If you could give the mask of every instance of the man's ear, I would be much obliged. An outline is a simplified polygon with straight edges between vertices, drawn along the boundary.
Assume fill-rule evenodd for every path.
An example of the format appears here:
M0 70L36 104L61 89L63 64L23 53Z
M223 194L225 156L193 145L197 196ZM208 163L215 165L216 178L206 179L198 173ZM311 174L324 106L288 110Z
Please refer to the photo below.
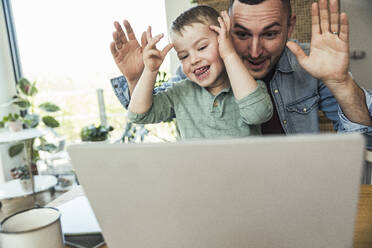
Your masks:
M287 36L287 39L291 39L290 38L294 30L296 22L296 15L294 14L293 13L289 21Z

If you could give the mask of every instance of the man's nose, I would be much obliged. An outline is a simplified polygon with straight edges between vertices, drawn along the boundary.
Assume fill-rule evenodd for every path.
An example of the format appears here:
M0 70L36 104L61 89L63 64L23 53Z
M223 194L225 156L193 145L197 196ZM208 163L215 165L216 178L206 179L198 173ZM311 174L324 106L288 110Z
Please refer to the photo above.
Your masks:
M260 57L262 53L262 43L259 37L254 37L251 41L251 43L249 49L249 54L251 58L255 59Z

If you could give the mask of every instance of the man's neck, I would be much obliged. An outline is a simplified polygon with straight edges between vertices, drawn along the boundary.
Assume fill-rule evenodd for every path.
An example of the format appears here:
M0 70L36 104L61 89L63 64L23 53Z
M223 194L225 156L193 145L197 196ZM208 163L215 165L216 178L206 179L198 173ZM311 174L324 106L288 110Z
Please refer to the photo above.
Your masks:
M269 71L267 75L262 79L265 83L266 85L270 85L269 84L273 77L275 73L275 68L274 68L270 71Z

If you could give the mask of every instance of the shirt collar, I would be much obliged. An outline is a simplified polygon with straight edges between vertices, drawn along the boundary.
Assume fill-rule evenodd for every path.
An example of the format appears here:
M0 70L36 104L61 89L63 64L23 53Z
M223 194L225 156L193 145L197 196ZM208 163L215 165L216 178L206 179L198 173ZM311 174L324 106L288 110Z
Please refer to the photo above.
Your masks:
M290 57L290 51L286 46L278 62L276 67L277 69L278 70L285 73L291 72L295 71L294 70L290 62L289 55Z

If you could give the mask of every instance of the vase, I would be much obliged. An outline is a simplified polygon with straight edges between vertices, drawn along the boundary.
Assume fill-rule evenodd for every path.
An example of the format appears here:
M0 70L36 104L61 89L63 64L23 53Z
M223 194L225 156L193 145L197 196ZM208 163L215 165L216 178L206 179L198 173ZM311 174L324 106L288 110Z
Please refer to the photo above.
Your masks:
M31 191L32 189L32 180L30 179L20 179L21 185L23 190L26 191Z
M22 130L22 122L18 121L13 121L15 122L8 122L8 126L9 130L13 132L17 132Z

